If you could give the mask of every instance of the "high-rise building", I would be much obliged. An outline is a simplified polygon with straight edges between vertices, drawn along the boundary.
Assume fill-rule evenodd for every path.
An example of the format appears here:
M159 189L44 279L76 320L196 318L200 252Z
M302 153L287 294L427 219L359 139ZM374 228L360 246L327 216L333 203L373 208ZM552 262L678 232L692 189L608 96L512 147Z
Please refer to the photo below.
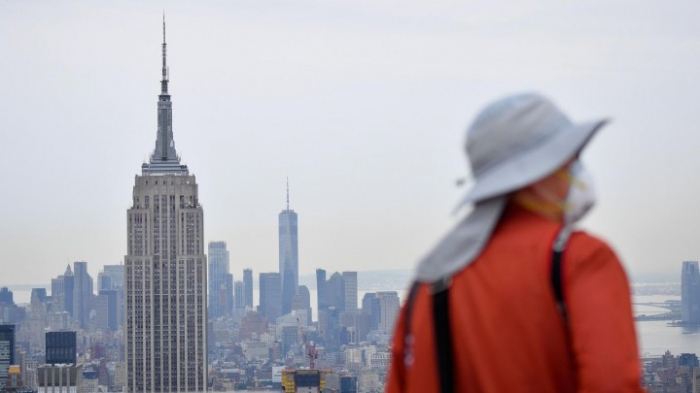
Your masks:
M42 302L38 293L34 292L31 299L31 307L29 325L29 331L30 335L29 339L30 347L30 351L33 353L42 351L45 346L44 340L45 336L44 332L47 324L47 313L45 304Z
M358 289L357 272L345 271L347 272L342 272L343 288L344 305L343 309L347 312L357 312L358 308Z
M142 164L142 174L135 176L132 205L127 212L127 254L125 258L126 308L125 350L127 369L126 392L196 392L205 390L207 373L206 343L207 329L207 271L203 229L203 210L198 198L198 187L195 176L190 174L186 165L181 164L175 148L172 125L172 104L168 90L168 70L166 62L165 24L164 22L161 92L158 98L158 127L155 148L148 163Z
M120 288L124 288L124 265L118 264L120 265L105 265L102 271L98 273L98 290L116 290Z
M209 285L209 308L208 317L215 318L229 315L233 307L233 290L232 283L228 283L229 277L229 252L224 241L217 241L215 242L210 242L208 246L208 260L209 265L208 269ZM231 276L231 282L233 277Z
M317 293L317 306L319 312L326 309L328 305L327 303L326 282L326 271L323 269L316 269Z
M684 323L689 324L700 324L700 272L697 261L684 261L682 266L681 283L681 316Z
M245 287L243 281L235 281L234 286L235 309L241 310L246 308L245 297Z
M244 269L243 274L245 305L246 307L253 308L253 273L252 269Z
M46 347L45 351L46 357L46 364L76 364L77 360L77 350L76 331L55 331L53 332L46 332L45 337Z
M63 276L64 305L64 310L68 312L72 319L74 316L74 308L73 310L74 302L74 298L75 278L71 269L70 265L67 265L66 271Z
M11 292L7 287L3 287L1 288L0 289L0 304L7 305L14 305L13 294L12 290Z
M118 264L120 265L105 265L102 271L98 273L98 291L105 290L112 290L116 291L117 326L124 326L124 301L125 297L124 278L124 265Z
M14 302L13 296L13 292L6 287L2 287L0 290L0 324L8 324L13 323L20 322L20 310L24 311L24 308L19 308Z
M259 311L263 316L267 317L269 321L274 322L281 314L281 309L280 311L282 297L279 273L260 273L259 280L260 290Z
M45 304L47 299L47 293L46 288L40 287L42 288L32 288L31 293L31 298L38 297L39 301Z
M93 280L87 271L87 262L83 261L76 261L74 264L73 273L74 279L73 302L73 317L79 327L86 328L88 322L94 294L93 289Z
M96 312L96 320L95 327L104 331L108 329L112 331L116 331L118 326L117 313L117 297L118 295L116 290L100 290L96 300L96 304L95 308Z
M379 324L380 320L380 305L379 300L376 293L366 293L363 298L362 303L362 313L366 315L370 316L370 330L374 330L378 329Z
M380 313L379 330L389 334L393 332L393 328L399 313L400 307L400 302L397 291L389 291L387 292L377 292L377 297L380 304Z
M304 321L304 325L311 325L312 321L312 309L310 303L310 293L309 289L304 285L298 286L297 292L293 300L292 308L296 311L303 311L306 315L306 320Z
M0 387L4 387L6 384L9 366L15 364L15 325L5 324L0 326Z
M336 272L326 281L326 307L334 307L339 312L344 311L345 303L345 297L343 289L343 279L341 273Z
M291 312L292 308L292 302L298 286L298 274L299 270L298 257L298 225L297 214L289 208L289 188L287 184L287 204L286 209L281 212L278 217L279 227L279 270L282 289L282 314L287 314Z
M70 264L68 264L65 273L51 280L51 296L55 303L59 309L55 309L52 311L66 311L72 318L73 312L74 278Z

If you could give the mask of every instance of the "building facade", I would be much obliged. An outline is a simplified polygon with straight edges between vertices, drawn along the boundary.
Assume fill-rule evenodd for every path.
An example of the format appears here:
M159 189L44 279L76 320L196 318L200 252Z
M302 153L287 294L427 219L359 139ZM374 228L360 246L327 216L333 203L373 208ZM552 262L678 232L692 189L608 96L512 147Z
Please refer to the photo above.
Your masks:
M2 324L0 327L0 387L4 387L7 381L9 366L15 364L15 325L7 324Z
M700 272L697 261L684 261L682 266L681 281L681 307L682 321L687 324L700 324Z
M244 293L245 301L245 307L253 308L253 273L252 269L244 269L243 274Z
M118 294L116 290L100 290L95 302L95 309L96 313L95 328L104 331L109 330L116 331L118 326L118 319L117 306Z
M243 281L235 281L234 286L234 293L235 309L242 310L246 308L245 299L245 287Z
M64 274L52 279L51 284L51 296L54 300L60 309L54 310L55 311L66 311L72 318L73 312L73 303L74 281L74 276L70 264L68 264Z
M357 272L346 271L342 272L343 286L344 305L343 309L347 312L358 312L358 285Z
M229 271L229 252L226 246L226 242L220 241L210 242L208 246L208 251L209 305L209 317L213 318L231 315L230 314L233 308L233 291L232 284L228 282L233 279Z
M155 148L148 163L142 164L142 174L135 176L132 205L127 212L127 253L125 260L126 306L125 350L127 369L126 392L198 392L206 389L207 363L206 354L207 314L206 305L207 295L207 269L204 251L203 210L198 198L198 187L195 176L190 174L186 165L182 165L175 149L172 126L172 105L168 91L168 71L166 62L165 25L164 23L162 81L158 104L158 128Z
M263 316L267 317L269 321L274 323L277 317L281 316L281 308L282 298L280 278L280 273L260 273L259 282L260 288L259 311Z
M83 391L83 369L82 365L68 365L63 364L59 365L43 365L38 367L37 374L38 393L77 393Z
M46 349L45 353L46 359L46 364L54 365L59 364L71 364L75 365L77 362L77 348L76 331L58 331L56 332L46 332Z
M397 291L388 291L386 292L377 292L377 297L379 301L380 309L379 330L389 334L393 332L394 325L398 316L400 308L400 302Z
M112 290L116 291L117 319L117 325L120 327L124 325L124 301L125 295L124 288L124 274L125 266L120 264L121 265L105 265L102 271L98 273L98 291L105 290Z
M289 189L287 186L287 204L286 209L281 212L278 217L279 231L279 270L282 292L282 315L292 312L292 302L298 286L298 274L299 270L298 255L298 221L297 214L289 208Z
M74 280L73 299L73 314L74 320L80 328L86 328L88 322L94 294L93 281L92 277L88 274L87 267L87 262L83 261L75 261L73 269Z

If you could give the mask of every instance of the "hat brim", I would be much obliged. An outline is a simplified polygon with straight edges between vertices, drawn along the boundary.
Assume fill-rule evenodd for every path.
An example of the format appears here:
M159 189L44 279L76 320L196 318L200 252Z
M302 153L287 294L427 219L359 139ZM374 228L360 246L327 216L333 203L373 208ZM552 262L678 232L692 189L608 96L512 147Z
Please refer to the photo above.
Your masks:
M522 188L539 180L554 172L585 147L594 134L610 120L601 118L600 120L571 125L538 144L516 153L500 164L492 167L480 175L478 180L473 187L461 201L459 206L469 203L474 203L509 193Z

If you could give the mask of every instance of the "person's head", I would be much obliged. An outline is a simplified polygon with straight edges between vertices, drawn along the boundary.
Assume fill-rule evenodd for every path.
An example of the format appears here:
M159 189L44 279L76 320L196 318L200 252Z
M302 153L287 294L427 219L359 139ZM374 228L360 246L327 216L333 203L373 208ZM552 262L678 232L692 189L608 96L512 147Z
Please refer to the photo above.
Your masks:
M488 106L479 114L467 133L466 152L471 165L475 183L462 203L471 202L475 203L510 194L512 202L558 221L568 220L580 213L580 200L569 201L573 194L585 194L584 199L590 198L590 181L579 179L583 169L578 161L578 155L598 128L605 124L606 119L574 125L551 101L537 94L521 94L500 100ZM584 206L591 201L584 201Z
M552 220L559 222L573 223L585 215L595 202L594 183L577 158L572 159L548 176L512 193L510 199L510 203L518 206Z

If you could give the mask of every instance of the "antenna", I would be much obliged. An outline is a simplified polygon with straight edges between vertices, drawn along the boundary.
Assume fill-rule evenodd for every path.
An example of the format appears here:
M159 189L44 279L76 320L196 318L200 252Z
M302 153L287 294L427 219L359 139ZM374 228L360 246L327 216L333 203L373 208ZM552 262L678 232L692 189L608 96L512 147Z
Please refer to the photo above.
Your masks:
M162 56L162 79L161 83L162 87L162 93L167 95L167 85L169 77L168 72L167 64L166 37L166 28L165 15L163 12L163 33Z
M286 196L287 207L287 211L289 211L289 185L288 176L286 181L287 185Z

